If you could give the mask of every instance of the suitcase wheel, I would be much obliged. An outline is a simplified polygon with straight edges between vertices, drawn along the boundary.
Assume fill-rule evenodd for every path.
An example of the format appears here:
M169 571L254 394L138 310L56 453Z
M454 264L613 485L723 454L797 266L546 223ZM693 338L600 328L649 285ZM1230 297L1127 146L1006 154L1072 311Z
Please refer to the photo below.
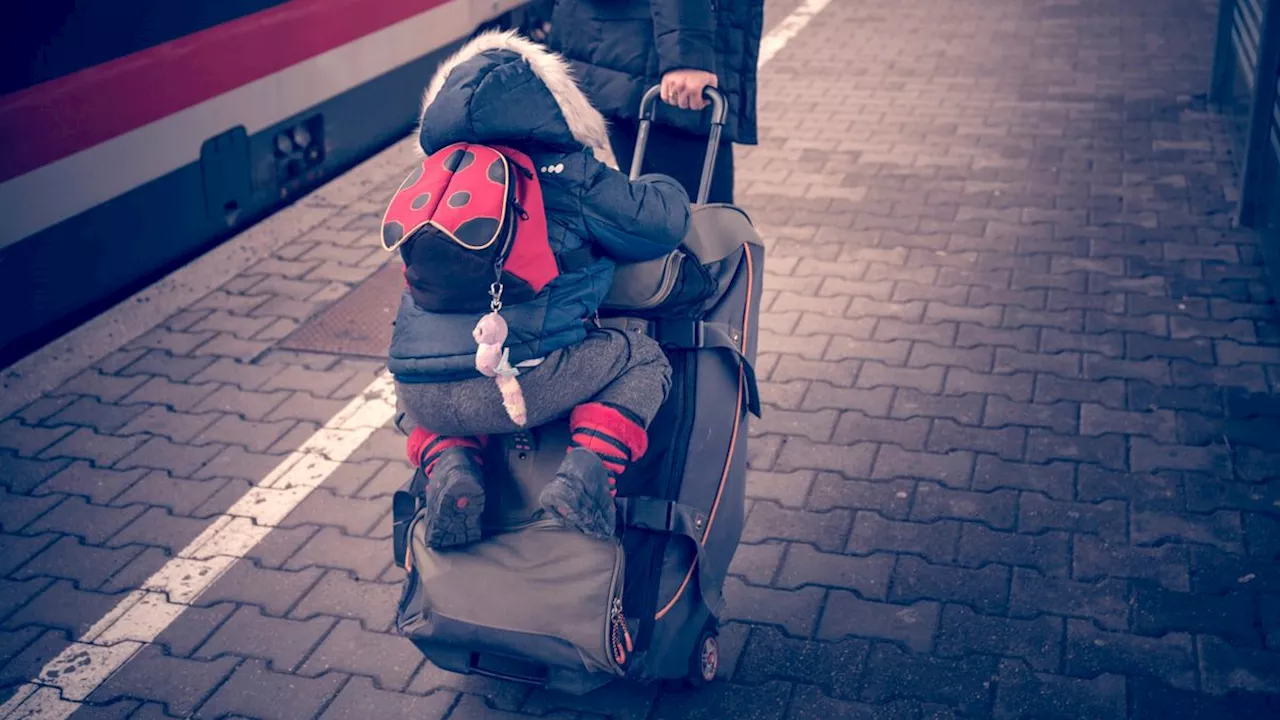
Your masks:
M717 633L704 630L699 639L693 655L690 659L690 667L688 681L692 687L702 687L715 680L720 666L720 651Z
M701 633L688 662L688 671L684 678L665 681L664 685L668 690L677 691L703 687L714 681L720 668L721 661L718 634L718 624L714 618L709 618Z

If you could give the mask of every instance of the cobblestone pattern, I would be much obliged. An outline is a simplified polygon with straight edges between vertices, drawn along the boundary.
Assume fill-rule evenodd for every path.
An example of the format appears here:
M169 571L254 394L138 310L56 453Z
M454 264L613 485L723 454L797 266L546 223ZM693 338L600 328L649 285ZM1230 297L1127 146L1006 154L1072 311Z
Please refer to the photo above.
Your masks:
M740 196L770 244L758 371L768 409L752 427L748 524L728 582L722 682L693 695L627 686L579 699L438 671L389 631L400 578L388 561L389 495L407 473L396 434L382 430L192 609L92 697L83 717L159 717L682 718L1262 718L1280 711L1280 344L1254 236L1229 228L1234 179L1219 121L1201 103L1214 28L1212 9L1197 0L1115 3L1092 0L905 0L889 5L835 1L775 58L762 77L763 144L739 153ZM335 358L272 352L271 342L373 270L379 259L366 241L383 197L401 175L394 157L381 169L331 185L309 200L330 218L266 262L1 424L0 687L18 684L181 546L366 383L377 367Z
M302 233L264 260L0 423L0 697L29 677L187 544L372 381L381 363L273 350L274 343L375 271L388 256L370 238L386 199L413 158L407 144L388 150L286 210ZM306 562L306 556L353 566L361 553L380 561L390 534L389 497L409 471L386 430L345 467L229 573L153 647L142 653L92 699L104 707L76 714L105 717L186 715L218 688L245 696L243 681L271 688L277 669L295 669L314 654L309 634L329 632L358 597L384 616L393 601L394 577L369 589L356 585L359 579ZM318 613L295 638L284 618L297 606ZM253 666L240 657L260 654L290 662ZM387 658L388 635L374 635L373 649ZM435 708L442 697L407 707ZM352 620L330 642L348 638ZM368 632L387 631L381 616ZM358 683L334 707L348 705ZM239 712L255 717L261 713L245 705ZM332 672L324 682L345 686Z

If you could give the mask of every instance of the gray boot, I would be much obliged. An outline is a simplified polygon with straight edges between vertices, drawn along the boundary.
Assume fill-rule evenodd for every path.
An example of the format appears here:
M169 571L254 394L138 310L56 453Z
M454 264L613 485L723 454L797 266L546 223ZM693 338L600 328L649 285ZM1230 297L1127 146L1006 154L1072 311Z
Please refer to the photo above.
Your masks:
M426 486L423 521L427 545L436 550L475 542L481 539L481 518L485 503L482 470L469 450L456 448L444 451L434 463Z
M603 539L614 538L616 528L616 507L610 491L609 474L598 455L588 450L574 447L569 450L557 473L556 478L544 488L539 497L540 504L551 514L560 518L570 526L590 536Z

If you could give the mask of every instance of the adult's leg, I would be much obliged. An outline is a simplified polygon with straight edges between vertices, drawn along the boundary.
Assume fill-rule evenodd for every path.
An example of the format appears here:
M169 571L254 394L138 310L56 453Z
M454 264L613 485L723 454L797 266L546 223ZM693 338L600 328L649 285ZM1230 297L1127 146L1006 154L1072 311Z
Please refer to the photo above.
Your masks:
M669 175L678 181L687 191L692 201L696 199L708 141L707 137L688 133L655 123L650 128L642 172L654 172ZM712 203L732 203L734 196L734 171L733 144L723 139L718 149L708 201ZM638 133L638 123L623 121L610 126L610 141L621 170L629 173Z

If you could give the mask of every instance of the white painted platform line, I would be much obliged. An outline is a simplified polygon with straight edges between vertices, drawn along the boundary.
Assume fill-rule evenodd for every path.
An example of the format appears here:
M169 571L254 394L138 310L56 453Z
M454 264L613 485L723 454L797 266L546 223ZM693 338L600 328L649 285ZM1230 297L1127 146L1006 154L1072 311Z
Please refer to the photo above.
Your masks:
M758 66L762 67L766 64L819 13L829 4L831 0L805 0L796 9L780 22L777 26L764 36L761 43Z
M106 680L156 637L239 559L243 557L395 414L394 387L390 376L384 373L261 481L135 591L128 594L111 611L50 662L0 708L0 719L65 720Z
M152 642L228 569L256 545L395 413L394 384L384 372L362 393L207 528L139 588L129 594L73 644L44 666L36 678L24 685L0 709L0 720L67 720L91 694L147 644ZM760 67L773 58L831 0L806 0L762 39Z

